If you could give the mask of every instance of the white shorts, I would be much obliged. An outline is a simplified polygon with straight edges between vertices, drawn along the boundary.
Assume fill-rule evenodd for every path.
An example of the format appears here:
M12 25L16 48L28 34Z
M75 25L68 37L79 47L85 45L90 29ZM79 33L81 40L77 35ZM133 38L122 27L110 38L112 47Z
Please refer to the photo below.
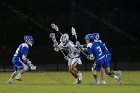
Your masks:
M77 64L81 65L82 63L81 59L79 58L72 58L74 59L70 58L68 60L68 65Z

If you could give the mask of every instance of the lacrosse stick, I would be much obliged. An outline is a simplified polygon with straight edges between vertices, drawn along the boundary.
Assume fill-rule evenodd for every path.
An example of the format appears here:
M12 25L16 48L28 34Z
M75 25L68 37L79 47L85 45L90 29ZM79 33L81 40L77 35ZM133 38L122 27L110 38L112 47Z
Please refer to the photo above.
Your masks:
M51 26L54 30L58 32L61 36L63 35L59 30L58 26L53 23L52 22ZM68 50L67 52L65 48L64 50L67 54L68 52Z
M72 26L71 31L72 35L75 36L76 42L79 42L77 39L77 36L76 31ZM81 52L87 57L88 57L86 53L82 51ZM80 44L81 43L79 43L79 44Z
M58 45L58 43L55 36L55 33L50 33L50 36L49 36L52 40L54 44ZM60 49L60 50L64 57L65 56L66 56L64 52Z
M60 34L62 35L62 34L59 30L58 26L53 23L52 22L51 27Z

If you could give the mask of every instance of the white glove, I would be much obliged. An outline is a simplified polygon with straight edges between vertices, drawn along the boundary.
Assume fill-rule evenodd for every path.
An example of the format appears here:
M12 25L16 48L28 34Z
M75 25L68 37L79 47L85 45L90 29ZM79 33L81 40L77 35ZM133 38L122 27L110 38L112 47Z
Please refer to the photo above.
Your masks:
M36 70L36 67L38 66L33 66L33 65L29 68L32 70Z
M57 53L59 50L59 48L54 48L54 49Z
M81 45L79 41L76 41L76 45L79 46Z
M54 43L53 46L53 47L57 48L55 47L58 47L58 43Z
M31 61L27 61L27 64L31 67L32 66L32 62Z
M90 54L90 60L94 60L95 58L93 54Z
M93 54L90 54L90 56L89 54L87 58L90 60L94 60L95 58Z

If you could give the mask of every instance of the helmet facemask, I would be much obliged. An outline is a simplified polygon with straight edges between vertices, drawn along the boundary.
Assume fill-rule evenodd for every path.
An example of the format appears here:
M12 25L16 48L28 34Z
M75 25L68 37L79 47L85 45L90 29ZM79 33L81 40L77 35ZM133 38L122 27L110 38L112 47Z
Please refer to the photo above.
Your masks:
M69 40L69 38L68 34L63 34L60 38L60 43L61 41L64 46Z

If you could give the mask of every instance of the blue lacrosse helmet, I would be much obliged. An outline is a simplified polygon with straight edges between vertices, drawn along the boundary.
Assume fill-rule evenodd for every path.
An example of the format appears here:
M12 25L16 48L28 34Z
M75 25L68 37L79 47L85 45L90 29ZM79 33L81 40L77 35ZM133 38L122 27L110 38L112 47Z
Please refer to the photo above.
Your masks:
M93 35L92 34L88 34L85 36L85 40L89 40L93 38Z
M92 34L94 39L99 39L100 37L99 33L94 33Z
M28 41L32 41L33 44L34 42L34 40L32 36L25 35L24 37L24 41L27 42Z

